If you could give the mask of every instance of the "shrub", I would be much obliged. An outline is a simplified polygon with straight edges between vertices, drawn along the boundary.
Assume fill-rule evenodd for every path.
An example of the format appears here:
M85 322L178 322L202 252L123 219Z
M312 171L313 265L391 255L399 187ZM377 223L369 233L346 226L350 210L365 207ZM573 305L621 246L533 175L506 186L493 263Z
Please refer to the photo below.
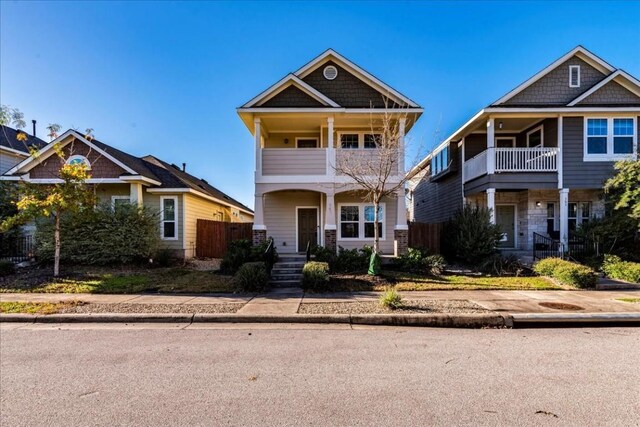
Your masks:
M426 268L428 273L432 275L441 275L447 267L446 259L441 255L437 254L436 255L432 255L425 257L424 262Z
M428 255L428 251L421 249L413 248L409 248L406 254L402 255L394 260L395 266L403 271L409 272L424 273L434 275L441 275L446 267L446 262L443 256L439 255Z
M512 275L519 276L524 272L528 270L519 260L515 255L504 256L500 254L495 254L490 256L478 265L478 270L484 273L500 276L507 275Z
M171 250L166 248L162 248L157 250L153 257L153 265L159 267L168 267L172 265L176 262L176 258Z
M534 264L533 269L537 274L544 276L553 276L553 273L556 267L565 263L565 261L560 258L550 257L552 258L546 258L539 261Z
M250 262L242 265L235 274L233 280L238 291L245 292L262 292L267 290L269 286L269 277L266 266L264 262Z
M146 261L155 254L160 242L158 227L158 214L145 207L141 208L135 205L121 205L115 212L109 204L103 204L93 209L87 209L74 213L69 213L61 217L61 261L89 265L125 264ZM36 253L40 261L53 261L54 249L53 222L49 219L36 221Z
M250 262L259 262L264 260L264 254L269 244L269 240L266 241L259 245L254 246L251 241L244 239L233 241L229 244L227 251L222 260L221 265L221 271L228 274L235 274L243 264Z
M330 267L335 264L337 256L334 250L318 245L315 245L312 250L312 254L314 257L315 261L328 263Z
M640 263L638 263L623 261L617 256L613 255L605 255L602 269L607 276L613 279L617 279L635 283L640 283Z
M597 275L594 270L586 266L557 258L548 258L537 262L534 266L534 270L537 274L553 277L561 283L582 288L586 288L595 287L597 280Z
M379 302L382 307L389 308L393 310L403 307L402 297L394 288L390 288L385 291L385 293L380 297Z
M329 282L329 263L313 261L314 262L309 262L304 265L302 273L302 287L307 290L316 291L321 291L325 290L327 285Z
M6 260L0 260L0 277L2 277L10 275L14 273L15 271L15 266L13 262Z
M476 266L483 260L496 252L496 247L502 235L500 227L490 222L490 213L488 209L477 206L465 205L452 219L445 224L442 235L443 239L442 244L443 254L450 260L458 260L470 266Z

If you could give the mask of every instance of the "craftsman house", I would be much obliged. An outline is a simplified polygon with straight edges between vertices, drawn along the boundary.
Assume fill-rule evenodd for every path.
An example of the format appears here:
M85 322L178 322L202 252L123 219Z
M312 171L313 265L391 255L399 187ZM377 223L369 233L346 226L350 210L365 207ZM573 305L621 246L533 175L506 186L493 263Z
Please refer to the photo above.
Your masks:
M409 131L423 111L419 105L338 53L330 49L279 81L237 109L240 118L254 137L255 151L255 203L254 242L259 243L271 236L279 253L304 252L307 247L318 244L335 250L339 246L349 249L372 245L374 236L373 219L374 207L365 201L354 181L343 174L337 166L355 152L365 161L375 155L378 147L376 130L372 126L372 121L386 114L396 120L400 129L398 143L403 148L405 132ZM380 248L385 255L406 251L408 231L403 187L394 197L383 200L380 210ZM396 168L388 182L398 182L405 174L403 155L399 155Z
M505 251L530 251L534 248L557 247L566 251L574 230L594 216L600 216L604 214L603 184L612 174L615 161L636 158L638 153L638 121L640 114L640 81L582 47L578 46L520 85L477 113L438 146L411 172L412 180L410 185L411 219L422 222L444 222L466 202L491 208L491 220L500 225L504 233L501 246Z

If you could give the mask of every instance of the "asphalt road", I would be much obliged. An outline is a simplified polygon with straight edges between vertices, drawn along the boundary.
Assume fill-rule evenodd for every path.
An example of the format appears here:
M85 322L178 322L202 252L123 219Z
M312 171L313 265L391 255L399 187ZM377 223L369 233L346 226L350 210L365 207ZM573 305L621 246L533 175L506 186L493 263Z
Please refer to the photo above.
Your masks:
M64 331L45 325L24 329L0 330L0 385L1 389L0 426L25 426L292 425L347 426L398 425L505 425L640 426L640 328L509 330L467 330L403 328L373 328L299 329L244 325L241 329L178 329L156 325L149 329L73 325Z

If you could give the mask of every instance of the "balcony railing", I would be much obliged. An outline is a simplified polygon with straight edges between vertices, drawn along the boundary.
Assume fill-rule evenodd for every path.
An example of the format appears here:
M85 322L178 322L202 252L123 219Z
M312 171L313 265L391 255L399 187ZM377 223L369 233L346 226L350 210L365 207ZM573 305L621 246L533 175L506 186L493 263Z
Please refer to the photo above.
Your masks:
M261 150L262 156L262 171L263 175L326 175L327 171L327 149L323 148L295 148L291 149L271 148L266 148Z
M496 157L495 166L495 172L552 172L557 170L557 155L558 149L554 147L534 147L530 148L495 148Z
M487 155L488 151L485 150L467 161L464 162L464 173L465 181L469 181L483 175L487 173Z
M494 148L495 162L493 165L495 173L506 172L553 172L557 171L558 148L554 147L533 147L529 148ZM485 174L490 170L488 154L490 150L486 150L464 162L464 170L465 182L469 181Z

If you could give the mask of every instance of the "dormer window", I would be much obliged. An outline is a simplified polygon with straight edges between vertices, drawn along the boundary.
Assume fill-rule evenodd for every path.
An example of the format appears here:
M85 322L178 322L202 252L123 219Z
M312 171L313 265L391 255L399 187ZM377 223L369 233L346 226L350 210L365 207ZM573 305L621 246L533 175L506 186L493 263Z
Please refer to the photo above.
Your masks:
M580 87L580 66L578 65L571 65L573 66L569 66L569 87L575 88Z

